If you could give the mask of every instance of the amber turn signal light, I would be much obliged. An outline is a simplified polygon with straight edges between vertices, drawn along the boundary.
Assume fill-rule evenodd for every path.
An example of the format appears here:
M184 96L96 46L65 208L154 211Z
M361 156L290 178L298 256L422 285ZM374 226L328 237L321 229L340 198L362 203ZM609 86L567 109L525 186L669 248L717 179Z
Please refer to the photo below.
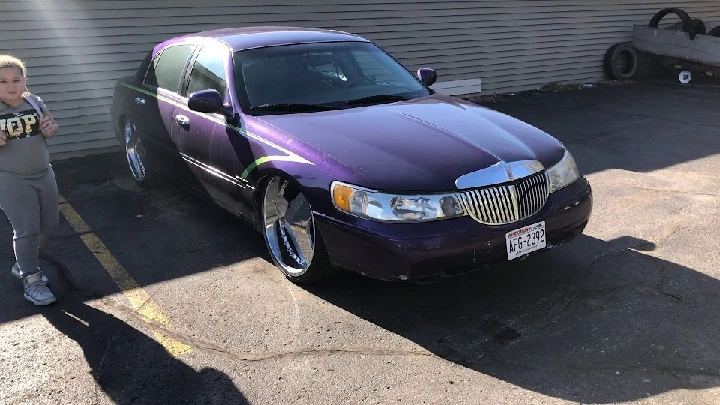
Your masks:
M343 211L350 212L350 199L355 191L351 188L343 185L336 184L332 191L333 200L336 206Z

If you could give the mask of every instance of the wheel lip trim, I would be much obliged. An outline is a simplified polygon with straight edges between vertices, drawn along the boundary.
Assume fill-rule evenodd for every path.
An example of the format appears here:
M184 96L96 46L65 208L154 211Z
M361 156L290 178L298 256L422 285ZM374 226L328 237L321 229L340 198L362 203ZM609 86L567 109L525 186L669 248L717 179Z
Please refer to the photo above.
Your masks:
M280 253L280 240L275 234L275 229L280 219L276 219L273 223L268 224L268 218L266 206L268 202L268 193L274 183L279 186L279 182L287 181L280 176L276 175L270 178L264 188L261 203L261 216L263 237L265 241L268 252L274 264L288 277L293 278L297 278L305 275L312 265L316 253L317 236L316 234L317 230L315 224L314 214L311 205L310 210L309 226L311 224L312 233L308 235L311 239L312 255L306 267L302 268L290 266L282 261ZM300 248L296 244L294 248Z

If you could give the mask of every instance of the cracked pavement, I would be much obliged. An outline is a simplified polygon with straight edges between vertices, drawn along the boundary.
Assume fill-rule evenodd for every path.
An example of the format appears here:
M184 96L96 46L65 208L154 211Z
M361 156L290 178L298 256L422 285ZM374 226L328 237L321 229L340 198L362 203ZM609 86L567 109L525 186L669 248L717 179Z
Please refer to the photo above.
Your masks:
M481 273L422 284L388 283L346 274L329 283L303 288L288 283L270 263L261 237L228 215L170 183L155 190L139 190L128 177L122 155L94 156L55 163L61 192L117 260L160 307L173 326L169 329L136 313L103 268L65 220L42 262L60 300L49 308L36 308L23 300L18 280L12 277L11 229L3 217L0 225L0 287L0 404L178 404L182 403L233 404L576 404L720 404L720 321L717 316L720 297L720 238L716 229L720 215L720 116L715 113L720 88L648 82L573 91L508 95L483 104L514 115L559 137L570 149L594 188L594 212L584 236L537 257ZM172 358L154 338L153 330L193 347L193 352Z

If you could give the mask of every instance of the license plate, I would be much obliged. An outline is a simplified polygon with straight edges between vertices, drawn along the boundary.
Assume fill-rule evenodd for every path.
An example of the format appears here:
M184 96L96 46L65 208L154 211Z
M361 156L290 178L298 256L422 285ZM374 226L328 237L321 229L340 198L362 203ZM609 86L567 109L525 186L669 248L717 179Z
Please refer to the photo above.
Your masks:
M508 260L512 260L532 252L542 249L546 247L546 241L545 222L543 221L528 226L511 231L506 234L506 241Z

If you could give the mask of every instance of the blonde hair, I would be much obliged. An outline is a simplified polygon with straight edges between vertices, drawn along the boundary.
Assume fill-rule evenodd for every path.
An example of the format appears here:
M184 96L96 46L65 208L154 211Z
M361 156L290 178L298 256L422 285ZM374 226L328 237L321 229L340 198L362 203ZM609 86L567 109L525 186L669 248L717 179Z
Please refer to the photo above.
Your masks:
M27 70L25 64L20 59L15 57L11 55L0 55L0 69L7 68L14 68L18 69L23 77L27 77ZM30 94L29 88L28 90L27 85L24 90L23 96L26 97Z
M17 68L21 72L22 76L26 77L26 67L24 63L20 59L10 55L0 55L0 69L5 68Z

